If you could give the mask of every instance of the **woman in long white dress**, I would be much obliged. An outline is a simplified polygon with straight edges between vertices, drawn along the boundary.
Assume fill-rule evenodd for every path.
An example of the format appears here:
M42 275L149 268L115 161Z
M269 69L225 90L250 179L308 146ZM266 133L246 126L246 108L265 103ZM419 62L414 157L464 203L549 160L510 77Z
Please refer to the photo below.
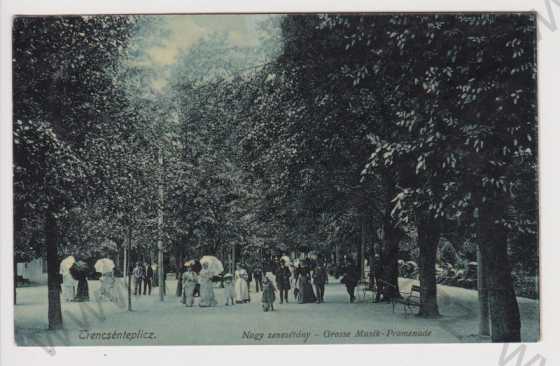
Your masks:
M97 297L99 300L106 299L113 302L115 298L114 293L114 287L115 281L113 271L107 272L101 274L100 281L100 287L97 293Z
M183 300L184 304L188 307L192 307L194 302L194 298L193 294L195 289L198 282L198 275L192 269L192 265L188 265L186 270L182 276L183 296Z
M73 300L75 295L74 291L75 285L76 282L68 270L65 272L61 272L62 276L62 291L63 297L66 302L69 302Z
M249 302L249 296L247 280L248 276L247 271L241 267L241 266L238 262L237 267L234 275L235 277L235 283L236 303L244 303Z
M200 296L199 307L212 307L217 304L213 287L212 278L214 275L214 273L208 270L208 266L207 262L202 264L202 269L199 274Z

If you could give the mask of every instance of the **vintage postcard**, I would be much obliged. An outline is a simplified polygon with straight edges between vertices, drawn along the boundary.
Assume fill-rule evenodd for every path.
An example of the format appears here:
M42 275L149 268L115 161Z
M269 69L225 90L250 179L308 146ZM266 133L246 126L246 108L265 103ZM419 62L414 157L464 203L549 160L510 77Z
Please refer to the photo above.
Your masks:
M527 13L364 13L16 16L12 23L14 296L15 342L20 346L264 345L533 342L540 340L537 144L537 14Z

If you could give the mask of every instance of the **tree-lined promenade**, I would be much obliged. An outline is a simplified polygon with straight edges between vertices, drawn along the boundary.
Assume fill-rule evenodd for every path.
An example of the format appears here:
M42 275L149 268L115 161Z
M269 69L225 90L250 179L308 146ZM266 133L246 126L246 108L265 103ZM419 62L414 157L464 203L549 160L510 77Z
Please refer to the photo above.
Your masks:
M14 22L14 195L15 263L42 255L48 260L48 325L53 331L64 326L59 291L59 260L71 254L84 259L111 257L124 273L138 260L156 264L170 272L182 272L185 261L209 254L221 259L230 273L239 261L249 266L264 265L275 257L312 252L335 271L350 257L357 264L359 273L382 279L383 300L399 297L403 262L414 262L421 292L418 314L421 318L439 318L438 287L443 267L466 274L469 262L477 262L479 296L480 332L496 342L520 341L522 323L517 299L520 279L538 276L537 207L536 16L523 14L419 15L277 15L266 20L259 47L232 46L227 34L210 34L182 52L177 61L163 70L149 67L148 30L159 29L165 17L94 16L90 17L19 17ZM162 88L154 87L163 77L168 80Z

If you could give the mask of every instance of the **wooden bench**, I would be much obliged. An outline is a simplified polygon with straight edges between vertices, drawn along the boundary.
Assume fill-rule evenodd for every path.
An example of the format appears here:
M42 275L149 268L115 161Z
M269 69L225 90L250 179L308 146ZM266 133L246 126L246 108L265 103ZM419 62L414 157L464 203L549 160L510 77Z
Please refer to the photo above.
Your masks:
M17 275L16 278L16 286L27 286L31 285L31 281L27 279L20 275Z
M356 287L356 294L359 300L366 301L367 299L367 293L371 291L372 297L372 302L373 302L376 289L374 284L372 285L368 279L363 279L358 282L358 283Z
M400 297L396 297L392 299L393 313L398 304L402 305L405 315L413 314L415 309L420 307L421 301L421 287L417 285L413 285L409 292L400 292Z
M391 298L392 308L394 314L396 308L401 305L405 313L405 315L414 314L415 308L419 308L421 303L421 287L417 285L412 285L410 291L408 292L399 291L399 296ZM384 286L391 287L396 290L396 288L393 284L383 281Z

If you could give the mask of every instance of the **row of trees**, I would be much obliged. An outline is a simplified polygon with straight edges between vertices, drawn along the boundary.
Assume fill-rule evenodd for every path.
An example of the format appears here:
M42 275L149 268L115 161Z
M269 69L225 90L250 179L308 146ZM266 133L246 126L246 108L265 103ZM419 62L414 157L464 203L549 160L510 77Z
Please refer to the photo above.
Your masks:
M256 193L241 170L237 168L232 138L234 128L228 127L226 91L217 94L213 86L220 83L237 64L218 63L210 74L202 72L209 58L227 48L223 36L203 40L169 71L176 81L163 91L154 87L167 71L153 66L147 49L165 40L164 20L156 17L81 16L77 17L16 17L13 30L14 76L14 264L38 256L47 257L49 284L49 329L58 329L63 326L59 293L58 265L62 256L73 255L84 259L108 256L116 259L126 273L131 265L131 252L138 254L137 259L153 261L156 250L175 254L178 271L184 259L211 253L225 259L227 250L252 250L248 247L260 243L249 228L256 220L249 215Z
M369 246L376 240L376 228L383 228L382 252L384 279L393 285L385 288L385 297L398 296L398 245L414 231L419 249L420 281L423 293L419 316L438 316L435 270L436 253L441 237L468 239L474 237L480 252L480 265L486 282L481 284L483 308L489 307L493 341L520 341L520 318L512 280L508 246L536 247L536 123L535 18L521 15L492 15L352 16L286 16L282 23L283 52L250 83L261 86L253 95L244 141L249 169L262 179L274 202L281 202L279 213L291 218L319 216L319 226L328 226L330 220L354 220L350 230L359 230Z
M418 247L422 293L421 316L439 316L435 276L436 254L441 237L452 243L474 242L478 244L482 314L489 309L493 341L519 341L520 318L512 282L510 258L536 256L536 173L535 18L523 15L379 15L304 15L271 18L260 50L232 47L226 35L210 35L185 52L167 72L171 81L163 90L153 90L154 80L162 76L146 66L146 56L137 40L148 29L145 18L115 17L17 18L14 28L14 172L16 255L22 258L37 248L45 248L49 265L49 328L63 325L55 281L59 255L73 251L105 251L108 242L120 252L125 247L153 251L157 239L176 257L178 269L184 259L204 254L256 257L263 249L314 250L323 253L358 252L360 264L366 252L382 257L385 299L398 296L398 258L402 247Z
M124 113L126 101L114 91L114 76L118 71L118 58L125 48L135 19L123 17L54 17L50 18L20 17L15 19L13 28L14 174L14 219L16 258L40 242L47 258L49 298L49 329L62 327L58 278L58 258L59 242L63 241L67 233L61 230L60 223L85 206L95 211L93 201L104 196L109 201L107 183L104 179L108 174L102 155L109 152L111 144L99 144L99 140L108 140L127 132L126 116L115 118ZM34 241L27 240L26 235L36 236Z

